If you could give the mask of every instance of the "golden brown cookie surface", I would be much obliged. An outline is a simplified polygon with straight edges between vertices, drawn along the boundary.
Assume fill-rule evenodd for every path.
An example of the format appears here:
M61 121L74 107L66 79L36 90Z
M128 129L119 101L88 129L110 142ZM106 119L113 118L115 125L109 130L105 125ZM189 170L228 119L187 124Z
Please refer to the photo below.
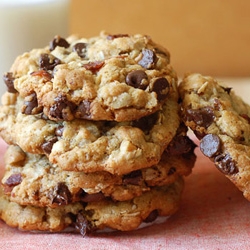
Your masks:
M238 96L234 92L231 88L223 85L211 77L198 74L192 74L184 78L179 87L180 92L180 96L182 100L182 116L185 124L191 128L200 140L200 150L215 163L216 167L232 181L243 193L246 198L250 201L250 187L249 189L250 171L250 106L246 103Z
M102 32L99 37L84 38L69 37L67 40L57 36L51 41L50 46L40 49L35 49L18 57L9 72L4 78L10 92L18 91L25 101L22 109L25 114L35 114L42 110L51 120L60 121L64 120L69 121L76 118L94 120L106 120L125 121L134 120L159 110L172 88L176 85L177 79L176 75L170 64L170 57L168 51L155 43L150 37L141 35L109 35Z

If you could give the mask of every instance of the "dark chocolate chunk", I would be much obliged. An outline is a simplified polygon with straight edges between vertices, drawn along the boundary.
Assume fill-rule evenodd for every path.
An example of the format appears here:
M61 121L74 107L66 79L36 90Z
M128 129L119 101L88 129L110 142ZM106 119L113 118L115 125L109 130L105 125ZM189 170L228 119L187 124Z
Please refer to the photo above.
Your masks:
M232 89L231 87L225 87L221 86L222 89L226 92L228 93L226 94L230 94L230 93Z
M173 155L177 155L184 154L191 152L196 146L192 140L187 136L182 135L178 135L173 138L173 139L170 143L166 150L169 154Z
M8 72L4 74L3 77L4 82L7 88L7 91L11 93L16 93L17 91L14 87L14 82L15 78L12 72Z
M126 83L130 86L141 89L145 90L147 88L148 84L148 79L147 75L144 71L140 70L135 70L131 72L126 76Z
M176 172L176 168L175 167L171 167L169 170L167 175L169 176L174 174Z
M68 115L66 111L66 109L68 109L67 111L71 113L75 110L76 106L73 102L67 100L67 97L62 95L59 95L59 96L55 98L55 102L51 107L49 111L49 115L54 118L62 120L69 120Z
M79 212L76 218L75 227L80 233L83 237L87 234L91 232L92 230L92 228L90 222L80 213Z
M53 40L51 41L49 45L50 49L50 51L54 50L57 46L64 47L64 48L68 48L70 45L67 41L66 39L62 38L59 36L55 36Z
M158 215L159 215L158 210L153 210L147 217L144 221L145 223L149 223L155 221L157 219Z
M57 58L50 54L49 54L44 53L40 55L39 61L39 65L40 69L42 69L46 71L51 70L53 70L55 67L56 66L61 63L60 59Z
M85 192L85 191L81 189L77 194L77 198L78 197L80 201L88 203L91 202L95 202L100 201L104 199L105 199L105 197L103 193L99 192L100 193L89 194Z
M157 59L156 55L153 50L147 49L143 49L142 54L142 59L137 63L140 65L144 68L148 69L152 69L154 66Z
M44 153L49 154L50 154L53 146L56 141L58 140L57 137L54 137L49 140L45 142L41 145L42 150L43 148Z
M61 182L55 187L54 188L50 194L50 199L52 200L52 204L57 203L55 204L62 205L66 205L70 203L72 198L71 194L68 188L64 183Z
M128 185L128 184L135 185L140 185L140 183L142 180L142 172L139 170L135 170L137 171L134 171L130 173L123 176L123 184Z
M18 174L13 174L7 178L7 179L4 184L5 185L10 186L8 187L13 187L19 185L22 181L22 177L21 173L16 173Z
M162 77L163 78L158 78L154 81L152 89L152 91L156 92L157 96L157 99L160 101L164 100L164 98L165 100L168 94L170 85L167 79Z
M211 125L214 120L215 116L214 113L213 108L209 107L207 107L196 109L187 109L185 115L184 119L187 121L194 121L197 125L202 127L207 128Z
M127 34L116 34L112 35L108 35L107 38L109 40L113 40L117 38L125 37L129 37L129 35Z
M146 134L148 134L155 124L158 118L158 112L156 112L152 114L145 117L143 117L137 120L135 120L132 122L132 126L136 127L140 129Z
M226 155L221 154L217 156L214 159L215 164L218 169L223 173L227 175L230 175L238 173L238 169L235 162L233 160L229 154L224 154Z
M91 114L90 110L91 102L90 102L86 100L85 100L77 107L76 112L76 116L79 118L83 119L87 119L91 118Z
M88 44L86 43L76 43L73 47L73 51L75 51L78 55L79 57L84 58L86 57L86 49Z
M83 67L87 69L88 70L90 70L93 74L100 70L101 68L104 64L104 62L102 61L97 61L93 62L89 62L89 63L83 65Z
M22 108L22 113L29 115L32 114L33 109L37 107L38 107L38 105L37 96L35 92L33 93L29 96L25 98L23 109Z
M216 155L219 151L221 147L221 142L219 136L218 136L214 134L207 134L201 139L200 144L200 149L202 153L206 156L211 158L212 157Z

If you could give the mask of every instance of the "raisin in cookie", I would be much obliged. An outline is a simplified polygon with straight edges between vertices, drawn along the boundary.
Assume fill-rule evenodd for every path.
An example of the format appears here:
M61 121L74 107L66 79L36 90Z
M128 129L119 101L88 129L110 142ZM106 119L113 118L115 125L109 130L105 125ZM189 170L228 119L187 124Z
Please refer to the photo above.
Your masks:
M76 118L94 120L106 120L125 121L134 120L159 110L168 97L170 91L175 89L177 80L176 74L170 64L169 51L152 41L149 36L137 35L109 35L101 32L100 36L87 39L72 37L66 39L56 36L47 48L35 49L18 57L8 73L4 77L9 92L19 92L25 101L23 105L23 114L36 114L41 111L52 120L60 121L64 120L68 121Z
M193 143L185 134L179 133L170 144L164 153L159 163L148 168L137 170L123 176L113 175L105 171L90 173L67 171L61 171L57 166L50 163L46 156L34 154L25 153L17 146L9 146L5 154L5 173L2 182L5 194L10 196L10 201L14 201L21 205L30 205L55 207L72 203L78 201L86 202L87 201L97 201L109 197L117 201L129 200L149 190L154 186L159 186L168 185L174 182L181 176L186 176L190 174L194 165L195 159L194 149L195 147Z
M83 235L95 231L107 228L124 231L136 230L143 222L152 222L159 216L169 216L175 213L178 209L184 184L182 178L180 178L168 186L156 187L136 198L126 201L115 202L107 198L101 201L93 202L79 202L61 206L54 208L46 207L22 206L17 203L9 201L9 197L3 194L2 188L0 191L0 218L8 224L9 226L18 228L22 230L36 230L43 231L58 232L70 227L74 227Z
M225 86L211 77L198 74L191 74L184 78L179 87L182 102L183 116L184 121L194 132L200 140L200 148L202 152L214 162L216 167L230 179L243 193L246 198L250 201L250 185L249 187L250 176L250 106L247 104L238 96L234 92L231 88Z
M127 122L101 121L93 121L78 119L71 121L56 122L45 118L43 114L31 115L22 114L21 109L23 100L18 94L6 92L2 99L3 104L0 108L0 136L9 144L17 144L26 152L41 154L46 154L51 162L58 165L62 170L91 172L102 171L107 171L113 174L125 174L141 168L149 167L159 162L163 152L175 135L180 123L178 95L175 91L169 93L168 99L163 105L161 110L137 120Z

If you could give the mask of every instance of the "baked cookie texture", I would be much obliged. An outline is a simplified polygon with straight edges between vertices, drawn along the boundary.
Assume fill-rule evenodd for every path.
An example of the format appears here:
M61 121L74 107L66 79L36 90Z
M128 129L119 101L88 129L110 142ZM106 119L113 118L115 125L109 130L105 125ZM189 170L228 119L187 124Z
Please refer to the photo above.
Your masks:
M43 118L41 113L37 115L30 115L22 114L20 107L22 100L18 94L6 93L2 98L3 105L0 108L0 133L3 139L10 144L17 144L26 152L41 154L46 154L52 163L58 164L61 169L67 170L91 172L100 171L107 171L113 174L124 174L144 167L148 167L158 162L161 158L163 152L175 135L180 123L178 100L177 91L169 94L169 98L160 110L146 117L127 122L93 121L77 119L69 121L56 122Z
M183 177L191 174L196 158L194 151L196 146L187 135L187 127L181 120L177 76L170 63L170 54L166 49L155 43L149 36L100 33L98 37L82 38L72 36L66 39L56 35L47 47L33 50L17 57L10 70L3 77L8 90L2 97L2 104L0 108L0 136L9 145L5 155L5 171L1 180L0 203L0 218L9 225L24 230L46 231L57 232L72 228L83 235L109 228L122 231L135 230L143 224L155 221L159 217L172 215L178 209L184 184Z
M78 202L53 208L47 207L38 207L29 205L25 206L10 201L8 196L6 196L0 188L0 216L9 226L16 227L22 230L59 232L65 229L73 227L74 228L83 235L99 230L107 228L123 231L129 231L137 229L143 222L148 223L153 221L159 216L169 216L175 213L179 207L180 199L183 188L183 181L181 177L170 185L166 186L156 187L149 191L142 194L142 195L128 201L123 201L117 202L107 199L95 202Z
M247 199L250 200L250 189L249 184L250 176L249 172L250 168L250 106L241 99L241 97L237 96L231 88L209 76L205 76L194 73L186 76L180 84L179 88L182 108L182 116L186 125L191 128L200 140L200 146L201 152L212 160L217 168L239 188Z
M114 120L119 122L134 120L159 110L177 81L177 76L170 64L170 56L167 50L154 42L149 36L137 35L130 36L126 35L113 36L102 32L100 36L88 39L80 39L72 36L67 40L57 36L51 41L50 45L42 49L35 49L18 57L6 77L6 81L13 82L11 88L19 92L20 96L24 99L23 112L27 114L34 114L41 111L52 120L58 121L63 120L69 121L75 118L94 120Z
M84 172L67 171L63 171L56 165L49 162L46 156L42 155L32 154L23 152L18 146L10 145L5 154L5 173L2 179L2 184L4 188L5 194L9 196L10 201L14 201L21 205L29 205L55 207L62 205L66 205L73 202L80 201L85 202L89 200L97 201L109 197L116 201L120 201L129 200L140 195L156 186L161 186L168 185L174 182L181 176L186 176L191 173L195 160L193 152L194 146L191 141L180 133L175 138L163 154L161 160L156 164L150 167L134 171L124 175L113 175L105 171L88 173ZM183 139L185 142L178 142Z

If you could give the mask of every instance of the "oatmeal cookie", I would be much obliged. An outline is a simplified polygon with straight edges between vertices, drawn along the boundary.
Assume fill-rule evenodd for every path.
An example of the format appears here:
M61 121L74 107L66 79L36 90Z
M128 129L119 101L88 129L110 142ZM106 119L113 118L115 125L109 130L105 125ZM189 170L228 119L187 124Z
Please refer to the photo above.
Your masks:
M107 228L124 231L136 230L143 222L149 223L153 221L159 216L169 216L175 213L179 207L184 182L181 177L169 186L156 187L136 198L126 201L115 202L106 198L105 200L94 202L78 202L53 208L47 207L22 206L17 203L10 201L8 196L4 195L2 189L0 189L0 218L10 226L24 230L32 230L50 232L59 232L67 228L73 227L84 236L86 234Z
M10 196L10 201L14 201L21 205L27 205L56 207L78 201L86 202L87 201L97 201L109 197L114 200L119 201L129 200L149 190L154 186L159 186L168 185L174 182L181 176L186 176L190 174L195 163L194 145L190 139L184 134L179 133L171 143L163 155L159 163L147 168L137 170L125 175L120 176L111 174L103 171L90 173L66 171L61 171L56 165L49 162L46 156L42 155L32 154L23 152L18 146L9 146L5 154L5 173L2 182L5 194Z
M246 198L250 201L250 188L249 184L250 178L250 106L242 100L239 96L235 94L232 88L225 86L220 82L209 76L203 76L200 74L190 74L184 78L179 87L182 104L183 119L186 125L189 126L200 140L200 148L202 153L213 161L216 167L238 187L243 193Z
M87 38L78 38L73 36L66 39L56 36L47 47L33 50L18 57L13 64L9 72L3 76L9 92L18 92L24 100L22 111L26 114L36 114L42 111L49 119L57 121L69 121L76 118L94 120L131 121L153 113L161 108L163 103L167 100L170 92L176 90L177 76L170 64L170 56L168 50L157 44L148 36L140 35L110 35L103 32L97 37Z
M78 119L71 121L64 121L58 122L47 119L40 113L36 115L27 115L20 112L23 100L19 94L6 92L2 99L3 104L0 108L0 136L9 144L16 144L20 146L23 151L36 154L46 154L49 159L53 164L57 164L62 170L91 172L102 171L107 171L113 174L125 174L141 168L149 167L159 162L161 155L175 135L180 123L178 96L176 92L169 93L168 99L163 105L161 110L137 120L127 122L103 121L93 121Z

